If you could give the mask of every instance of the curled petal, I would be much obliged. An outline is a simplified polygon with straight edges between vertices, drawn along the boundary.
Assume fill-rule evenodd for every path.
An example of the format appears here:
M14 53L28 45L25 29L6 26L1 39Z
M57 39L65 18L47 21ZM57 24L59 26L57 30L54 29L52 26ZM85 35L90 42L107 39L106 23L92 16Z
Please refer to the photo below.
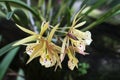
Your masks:
M88 31L86 31L85 34L85 39L86 45L90 45L90 44L92 41L91 37L91 33Z
M46 68L54 66L56 62L56 57L52 55L51 56L48 52L47 54L45 53L41 56L40 61L41 65L45 66Z
M83 55L87 55L89 53L84 52L85 48L86 47L82 45L78 47L74 47L75 52L77 52Z

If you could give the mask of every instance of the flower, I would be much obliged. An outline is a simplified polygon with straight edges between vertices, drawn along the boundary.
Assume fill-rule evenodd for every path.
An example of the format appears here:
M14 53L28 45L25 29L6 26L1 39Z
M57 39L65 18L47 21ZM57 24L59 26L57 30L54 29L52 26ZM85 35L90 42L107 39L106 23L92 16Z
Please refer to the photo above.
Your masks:
M73 70L75 66L76 67L78 68L78 65L77 65L79 61L78 60L75 56L74 52L74 48L71 46L70 45L68 49L67 47L67 53L69 58L68 65L69 69Z
M56 64L57 67L59 64L60 69L61 67L61 63L60 62L59 55L58 55L60 52L61 48L53 43L48 41L48 39L46 38L41 38L39 42L40 43L33 43L27 44L26 51L26 52L30 57L28 61L26 62L29 63L30 62L35 58L39 56L40 56L40 60L39 61L41 64L42 65L46 67L46 68L54 66Z
M74 29L70 32L72 33L68 33L70 34L76 38L75 40L73 37L72 37L68 35L72 45L74 46L75 51L83 55L89 54L85 52L84 53L86 45L90 45L90 44L92 41L91 37L91 33L89 31L83 32L79 30L75 29Z
M90 44L92 41L91 37L91 33L89 31L83 32L77 29L78 28L81 26L82 26L87 22L85 21L84 21L80 23L77 22L81 19L79 17L77 20L77 17L80 12L78 12L75 16L73 20L72 24L67 33L63 41L61 52L60 58L62 63L63 59L64 61L65 54L68 54L69 59L68 63L68 67L72 70L73 70L75 66L77 67L78 60L77 59L75 56L75 52L77 52L83 55L89 54L85 52L84 53L86 45L90 45Z
M41 27L41 30L39 34L37 34L29 30L18 25L17 26L22 30L27 33L31 34L33 36L31 37L32 36L23 39L14 44L14 46L22 44L27 46L26 48L26 52L30 57L28 61L26 62L28 63L30 62L35 58L40 56L40 60L39 61L41 64L42 65L46 67L46 68L51 67L55 65L56 65L56 69L58 65L61 69L61 64L60 60L59 55L61 51L61 48L53 43L54 42L51 42L53 36L59 25L59 24L54 27L49 34L45 37L42 36L49 26L49 25L48 21L47 23L43 23ZM33 43L25 43L28 42L33 41L34 40L37 42Z

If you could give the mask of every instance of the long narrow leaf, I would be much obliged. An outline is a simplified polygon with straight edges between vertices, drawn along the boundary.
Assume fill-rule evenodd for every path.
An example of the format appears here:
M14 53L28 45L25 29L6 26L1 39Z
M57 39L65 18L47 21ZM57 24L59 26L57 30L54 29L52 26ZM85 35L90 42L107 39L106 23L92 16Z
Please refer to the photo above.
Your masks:
M120 4L117 5L110 10L99 18L95 21L86 27L81 30L84 31L91 29L97 25L103 22L108 18L112 16L117 12L120 10Z
M8 68L14 57L19 49L19 47L15 47L17 48L12 49L4 58L2 62L0 64L0 80L2 80L4 76L4 75L6 72Z
M93 5L92 6L88 11L87 10L85 14L87 15L88 14L93 10L96 8L97 8L101 5L103 5L103 3L107 0L99 0Z
M10 43L0 49L0 56L1 56L10 50L14 48L12 45L16 42L11 42L13 43Z
M32 10L34 9L28 6L23 2L19 0L0 0L0 2L8 2L16 4L28 10L33 14L34 14L34 15L38 20L42 20L41 17L39 17L38 13L34 10Z

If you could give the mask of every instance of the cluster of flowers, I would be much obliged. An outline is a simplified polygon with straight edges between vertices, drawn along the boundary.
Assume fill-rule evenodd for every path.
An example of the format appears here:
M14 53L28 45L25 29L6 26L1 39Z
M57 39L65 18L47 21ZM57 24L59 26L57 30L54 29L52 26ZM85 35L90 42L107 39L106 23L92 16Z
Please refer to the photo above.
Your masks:
M49 22L43 22L41 26L40 33L38 34L32 31L18 25L17 24L18 28L19 28L23 31L27 33L31 34L31 36L25 38L15 43L13 46L19 45L23 44L21 45L25 45L27 46L26 48L26 52L30 57L28 61L27 62L27 63L31 62L34 58L39 57L40 57L39 61L41 65L45 66L46 68L54 66L62 68L61 64L64 59L65 55L68 55L69 60L68 63L68 67L72 70L76 67L78 67L78 62L79 62L77 58L75 57L76 53L79 53L83 55L89 54L85 52L84 53L86 45L90 45L90 44L92 41L91 37L91 33L89 31L83 32L77 29L78 28L81 26L83 26L86 22L84 21L80 23L77 22L81 19L77 17L79 13L77 13L74 18L71 26L70 26L68 31L67 31L63 40L62 46L56 45L56 44L52 42L53 37L55 33L59 28L58 29L59 25L58 23L56 26L52 27L52 28L47 34L47 36L43 36L44 33L47 32L51 25L50 26ZM31 42L31 41L35 41L36 42Z

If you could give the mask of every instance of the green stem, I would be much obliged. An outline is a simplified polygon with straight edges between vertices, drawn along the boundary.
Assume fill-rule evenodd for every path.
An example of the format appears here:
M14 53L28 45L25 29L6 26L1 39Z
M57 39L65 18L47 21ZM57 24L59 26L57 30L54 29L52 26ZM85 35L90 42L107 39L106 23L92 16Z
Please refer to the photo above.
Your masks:
M95 21L91 24L81 30L84 31L89 30L93 28L97 25L105 21L105 20L113 15L115 14L113 13L116 13L119 9L120 11L120 4L117 5L110 10L102 16Z

